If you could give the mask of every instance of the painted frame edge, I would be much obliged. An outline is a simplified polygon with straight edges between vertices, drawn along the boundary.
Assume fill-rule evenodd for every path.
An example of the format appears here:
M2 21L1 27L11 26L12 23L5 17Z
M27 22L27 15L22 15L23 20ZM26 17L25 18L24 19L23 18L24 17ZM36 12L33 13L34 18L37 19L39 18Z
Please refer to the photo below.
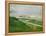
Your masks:
M42 5L43 7L42 8L44 9L42 11L44 11L42 12L43 15L42 16L44 16L44 17L41 17L44 18L43 20L43 32L42 33L44 33L45 32L45 3L42 3L43 2L5 1L5 34L7 36L7 35L16 35L16 33L8 33L8 16L9 15L8 12L9 10L8 9L9 8L8 5L9 3L18 3L18 4L24 4L25 3L25 4L29 4L30 5L30 4L33 4L33 5ZM22 33L20 33L20 34L37 34L37 32L33 32L33 33L32 32L28 32L26 33L24 32L24 33L22 32ZM18 32L17 35L19 34ZM40 32L38 32L39 34ZM37 3L39 3L37 4ZM30 4L29 3L30 3ZM44 12L44 13L43 13Z

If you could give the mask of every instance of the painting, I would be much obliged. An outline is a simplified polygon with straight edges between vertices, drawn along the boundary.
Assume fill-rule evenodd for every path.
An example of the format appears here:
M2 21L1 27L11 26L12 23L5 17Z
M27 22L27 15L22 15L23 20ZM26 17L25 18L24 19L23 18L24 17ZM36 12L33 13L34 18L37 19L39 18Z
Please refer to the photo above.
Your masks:
M9 3L9 5L8 6L10 7L8 9L9 10L8 13L10 14L8 15L9 20L8 23L10 24L8 25L8 31L9 33L17 33L17 32L27 32L28 34L29 32L43 32L43 30L44 28L43 28L43 21L44 19L43 19L43 15L45 14L43 13L43 7L42 4L38 4L38 5L35 3L35 5L34 4L29 4L29 3L27 4L26 3L22 3L22 2L21 3L14 3L12 2L12 3ZM22 3L22 4L21 4Z

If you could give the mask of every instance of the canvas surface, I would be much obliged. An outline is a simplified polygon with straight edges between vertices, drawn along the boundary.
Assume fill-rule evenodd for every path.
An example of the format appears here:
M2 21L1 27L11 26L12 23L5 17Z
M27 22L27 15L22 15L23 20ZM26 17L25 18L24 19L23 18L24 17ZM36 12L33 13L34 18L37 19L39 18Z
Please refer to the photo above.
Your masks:
M42 6L38 5L40 6L36 5L26 5L14 4L10 4L10 10L9 14L10 12L9 19L9 32L42 32L43 30L42 15Z

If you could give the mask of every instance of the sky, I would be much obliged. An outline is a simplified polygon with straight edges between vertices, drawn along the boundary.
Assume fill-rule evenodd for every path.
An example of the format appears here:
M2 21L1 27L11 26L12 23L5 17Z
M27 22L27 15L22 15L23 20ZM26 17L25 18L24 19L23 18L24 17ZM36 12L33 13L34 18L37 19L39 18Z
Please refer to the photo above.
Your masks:
M32 5L26 5L14 4L10 4L10 16L21 15L33 15L37 16L35 15L40 16L42 11L42 6Z

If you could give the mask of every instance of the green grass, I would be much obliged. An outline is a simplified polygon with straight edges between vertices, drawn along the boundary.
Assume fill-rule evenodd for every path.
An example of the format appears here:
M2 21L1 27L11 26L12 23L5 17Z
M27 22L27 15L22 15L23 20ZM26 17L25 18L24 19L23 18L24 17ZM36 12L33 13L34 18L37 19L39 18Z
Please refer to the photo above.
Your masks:
M10 25L9 31L12 32L27 32L25 31L29 32L27 31L32 31L32 29L24 23L21 21L20 21L17 19L13 17L10 17L10 23L9 27Z
M28 25L25 25L27 24L19 20L15 17L10 17L9 21L10 20L9 24L10 22L9 27L9 32L33 32L34 30L33 31L33 26L31 24L30 28ZM42 31L42 27L37 27L37 30L35 31L39 32ZM29 22L36 23L34 21L36 20L32 20ZM42 23L38 21L37 21L37 24L41 23L40 24Z
M31 19L27 22L31 22L37 24L42 25L42 21L37 20L33 19Z

